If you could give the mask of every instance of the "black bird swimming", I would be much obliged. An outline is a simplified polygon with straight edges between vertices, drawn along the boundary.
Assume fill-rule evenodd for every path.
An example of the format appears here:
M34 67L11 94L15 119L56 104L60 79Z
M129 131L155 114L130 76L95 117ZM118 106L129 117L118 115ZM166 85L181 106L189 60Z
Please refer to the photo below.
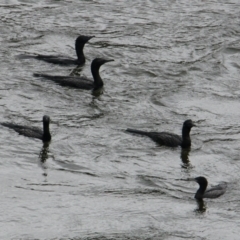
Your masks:
M191 119L187 120L183 123L182 132L182 137L178 135L172 133L166 132L149 132L131 129L127 129L126 131L128 132L146 136L150 137L151 139L161 145L163 145L171 147L175 147L180 146L183 148L189 148L191 145L190 132L192 127L195 126Z
M90 39L94 37L95 36L82 36L82 35L78 37L75 42L75 47L77 58L77 59L68 58L59 56L44 55L28 56L23 56L23 58L33 58L37 59L42 60L49 63L65 65L83 65L85 62L85 57L83 51L84 46Z
M58 84L62 86L66 86L88 90L96 90L101 88L104 84L99 74L99 70L102 64L115 60L108 60L101 58L97 58L92 61L91 67L91 71L93 76L93 80L82 77L70 76L56 76L52 75L42 74L35 73L34 76L37 77L43 77L47 79L51 80Z
M210 198L217 198L224 194L226 191L227 187L227 183L225 182L222 183L218 185L214 186L211 188L207 190L206 190L208 183L207 179L204 177L201 176L194 179L199 185L200 186L195 195L196 200L197 199Z
M41 140L44 142L50 142L51 138L51 135L49 129L50 117L46 115L44 115L43 118L43 130L39 128L35 127L20 125L12 123L6 122L0 123L0 124L4 126L12 129L19 133L21 135L28 136L26 137L36 138Z

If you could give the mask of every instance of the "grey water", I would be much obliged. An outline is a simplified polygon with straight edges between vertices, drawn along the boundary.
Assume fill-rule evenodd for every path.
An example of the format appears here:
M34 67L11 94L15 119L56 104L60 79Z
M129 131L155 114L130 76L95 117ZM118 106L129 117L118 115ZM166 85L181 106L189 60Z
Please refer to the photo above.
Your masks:
M12 130L1 127L0 195L0 239L232 239L239 239L240 223L240 182L240 156L239 152L240 140L240 86L239 82L240 64L240 2L235 0L225 1L182 0L112 1L108 0L78 1L69 0L65 1L49 0L36 1L24 0L0 0L0 120L42 127L41 117L47 113L51 118L52 143L44 147L41 141L21 136ZM88 91L59 86L51 81L33 77L34 72L63 75L80 75L91 77L90 66L92 59L102 57L116 60L101 67L100 72L105 84L103 93L95 96ZM153 131L169 131L181 135L182 122L190 118L198 125L191 130L192 144L191 151L183 151L179 148L173 149L159 146L147 138L124 133L126 127ZM48 54L75 57L74 42L79 34L96 36L85 45L86 63L84 67L59 66L32 59L18 59L19 54ZM229 187L226 194L217 199L208 199L201 203L195 202L194 195L198 187L197 183L186 180L198 176L206 176L211 186L222 181L228 182Z

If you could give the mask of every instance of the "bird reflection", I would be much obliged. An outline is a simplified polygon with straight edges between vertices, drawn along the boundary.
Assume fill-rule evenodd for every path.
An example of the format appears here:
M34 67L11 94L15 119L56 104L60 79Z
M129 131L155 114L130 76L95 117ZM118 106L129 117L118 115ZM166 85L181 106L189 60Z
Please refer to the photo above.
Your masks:
M103 94L103 89L104 91L103 87L95 90L92 90L92 94L94 98L98 98L99 96Z
M46 163L45 165L47 158L48 160L49 146L49 141L48 143L44 143L42 148L39 154L39 165L43 170L44 171L43 175L46 176L47 176L47 174L46 169L47 171Z
M195 208L195 212L200 213L204 213L206 210L207 209L203 200L204 199L196 199L197 205L198 205L196 209Z
M181 156L180 157L182 161L182 168L187 169L191 168L191 164L189 159L189 155L191 148L182 148L181 152Z
M79 76L80 78L80 73L82 72L83 68L83 66L81 65L79 65L73 69L69 75L70 76Z

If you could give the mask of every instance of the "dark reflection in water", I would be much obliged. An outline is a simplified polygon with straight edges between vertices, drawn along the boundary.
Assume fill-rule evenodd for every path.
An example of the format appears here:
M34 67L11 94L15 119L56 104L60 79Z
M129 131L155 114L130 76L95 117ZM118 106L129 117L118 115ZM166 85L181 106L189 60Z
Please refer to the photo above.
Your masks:
M203 199L196 199L197 205L197 209L196 207L195 212L200 213L204 213L206 211L207 207L206 207L204 202Z
M104 90L104 88L99 88L101 89L93 90L92 91L92 95L96 98L103 94Z
M46 171L47 169L45 164L49 156L48 157L49 149L49 144L51 143L47 142L49 143L44 143L41 150L39 154L39 165L44 171L43 175L46 176L47 176L47 172Z
M180 157L182 161L182 168L186 169L190 169L192 167L189 159L189 154L191 150L191 148L184 149L182 148Z
M68 75L71 76L79 76L80 78L81 74L81 73L84 67L81 65L80 65L76 67L71 71L72 72Z

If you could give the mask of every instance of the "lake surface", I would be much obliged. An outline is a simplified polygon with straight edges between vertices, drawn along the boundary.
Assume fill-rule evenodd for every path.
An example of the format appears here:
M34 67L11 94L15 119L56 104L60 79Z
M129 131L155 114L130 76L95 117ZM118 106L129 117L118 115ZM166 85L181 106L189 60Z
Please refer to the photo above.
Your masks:
M240 223L239 179L240 161L240 101L240 49L239 36L240 32L239 1L203 1L198 0L174 1L124 1L97 0L93 1L58 1L2 0L0 4L0 109L1 113L0 120L41 127L42 116L48 114L51 118L52 143L44 147L41 141L21 136L9 128L1 127L1 176L0 239L172 239L239 239ZM91 77L90 66L92 59L102 57L116 60L102 66L100 72L105 84L103 94L96 96L88 91L63 87L43 79L32 77L35 72L63 75L80 75ZM187 119L191 119L198 125L191 130L192 143L191 152L159 146L149 139L125 133L126 127L154 131L168 131L181 134L182 123ZM75 57L74 41L78 35L96 35L85 45L86 65L82 68L60 66L32 59L18 59L19 54L49 54ZM187 179L205 175L211 186L222 181L229 182L226 194L217 199L206 199L202 205L195 201L194 197L198 184Z

